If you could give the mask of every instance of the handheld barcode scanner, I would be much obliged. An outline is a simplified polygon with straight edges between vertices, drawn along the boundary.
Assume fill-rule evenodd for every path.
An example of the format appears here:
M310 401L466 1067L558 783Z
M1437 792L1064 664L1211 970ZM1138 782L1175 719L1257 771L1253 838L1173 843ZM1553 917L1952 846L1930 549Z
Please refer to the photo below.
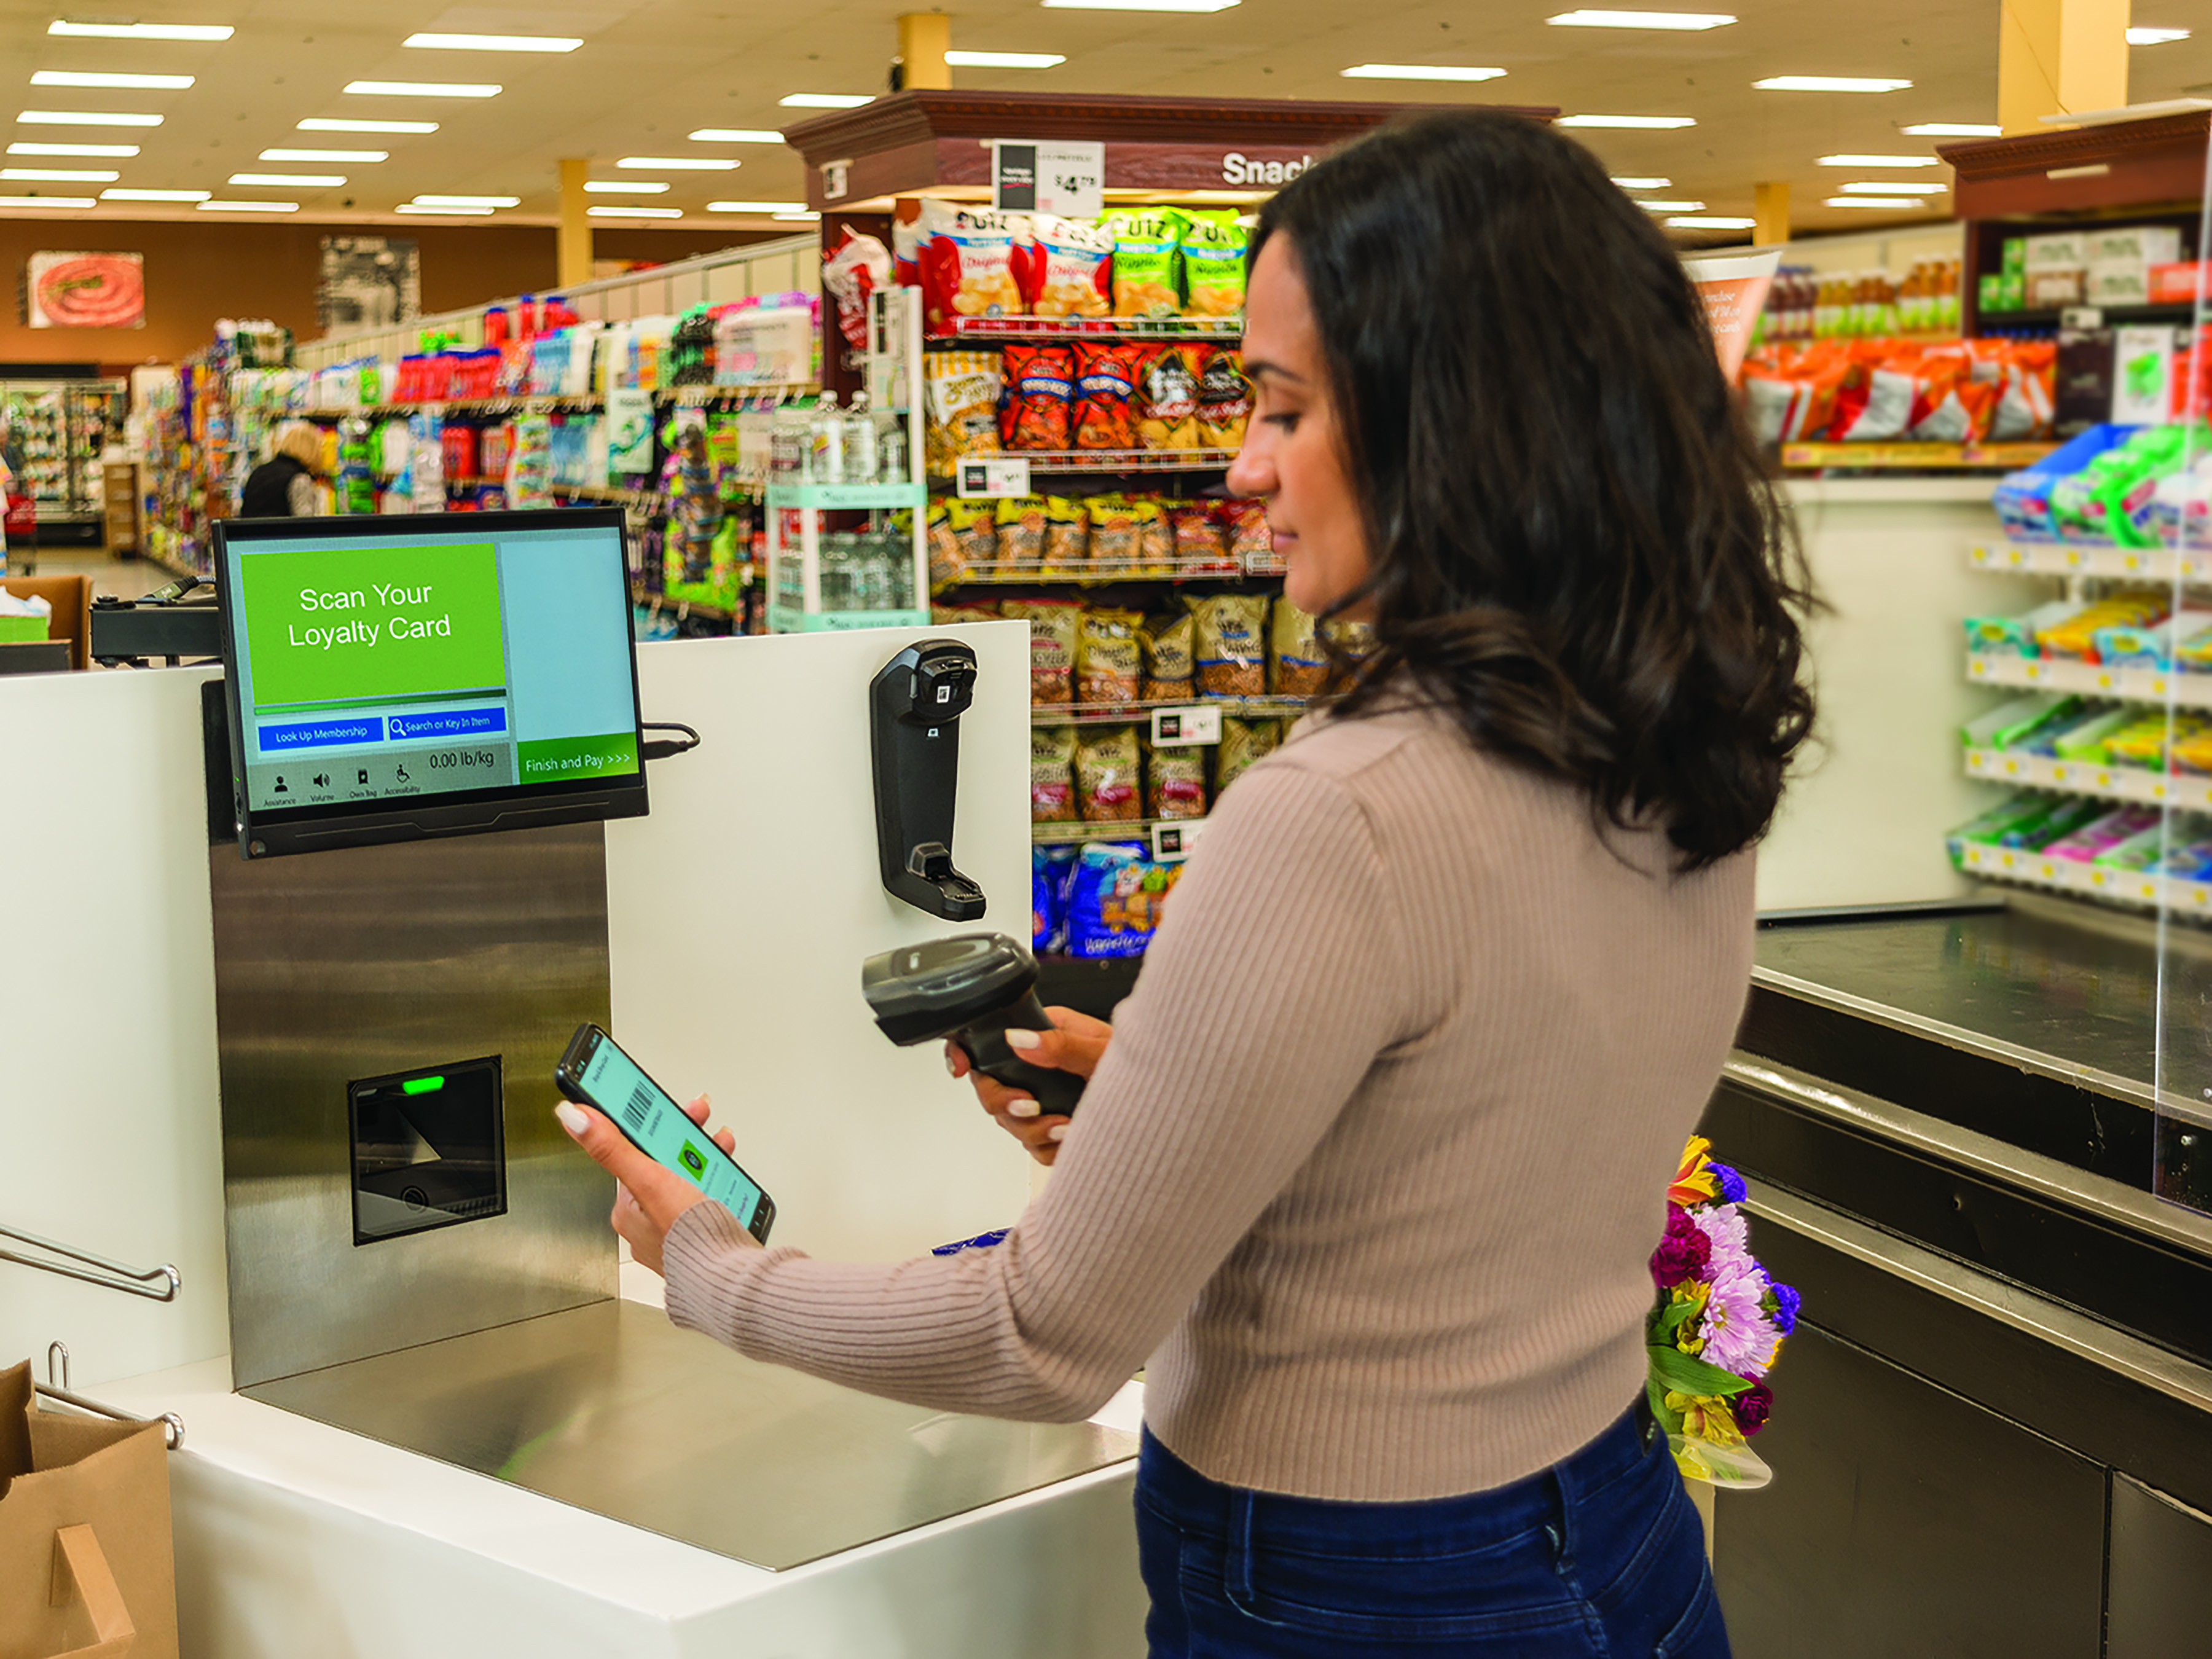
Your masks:
M933 915L953 921L979 920L985 915L985 897L979 885L953 866L951 849L959 753L958 718L972 704L977 663L973 650L956 640L934 640L902 649L875 677L870 688L872 745L882 884L894 896Z
M957 1042L978 1070L1004 1085L1031 1094L1046 1114L1073 1114L1085 1081L1068 1072L1029 1064L1007 1045L1004 1034L1010 1026L1045 1031L1054 1029L1036 993L1037 966L1028 948L1003 934L977 932L894 949L866 960L861 989L880 1028L895 1044L907 1047L949 1037Z

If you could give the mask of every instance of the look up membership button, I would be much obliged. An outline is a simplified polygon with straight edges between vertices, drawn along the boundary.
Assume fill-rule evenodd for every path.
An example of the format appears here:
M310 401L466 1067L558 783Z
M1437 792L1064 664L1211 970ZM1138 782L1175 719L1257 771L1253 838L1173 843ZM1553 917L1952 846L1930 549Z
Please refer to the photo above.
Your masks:
M335 745L372 743L382 740L382 721L374 717L359 717L343 720L258 726L258 746L263 754Z

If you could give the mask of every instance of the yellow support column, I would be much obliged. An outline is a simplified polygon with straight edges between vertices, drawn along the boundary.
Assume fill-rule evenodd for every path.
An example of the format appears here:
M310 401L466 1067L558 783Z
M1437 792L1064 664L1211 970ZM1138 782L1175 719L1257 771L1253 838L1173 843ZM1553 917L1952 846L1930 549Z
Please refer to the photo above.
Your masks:
M950 46L950 15L944 12L905 13L897 16L898 52L903 64L904 85L907 89L949 89L952 83L945 56Z
M1790 185L1785 181L1760 181L1754 184L1753 241L1760 246L1788 243L1790 234Z
M560 206L556 258L556 283L564 288L591 280L593 261L592 225L587 211L588 198L584 188L590 165L588 159L564 158L559 161Z
M2002 0L1999 53L1999 121L2006 136L2049 131L2044 116L2121 107L2128 102L2128 47L2125 37L2130 14L2130 0Z

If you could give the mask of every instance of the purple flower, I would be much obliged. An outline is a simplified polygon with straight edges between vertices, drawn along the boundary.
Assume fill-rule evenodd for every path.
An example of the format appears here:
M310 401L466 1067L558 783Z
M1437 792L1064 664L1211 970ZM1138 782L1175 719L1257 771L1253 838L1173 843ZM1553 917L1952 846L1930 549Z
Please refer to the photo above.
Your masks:
M1732 1205L1742 1202L1747 1195L1747 1188L1743 1178L1732 1167L1712 1162L1709 1166L1717 1182L1717 1196L1721 1202Z
M1773 1364L1780 1337L1761 1306L1769 1282L1755 1264L1717 1261L1700 1330L1703 1340L1698 1358L1742 1377L1757 1379Z
M1771 1317L1778 1334L1786 1337L1793 1333L1802 1304L1801 1295L1793 1286L1770 1281L1770 1292L1775 1305Z
M1694 1219L1680 1206L1669 1204L1666 1235L1650 1259L1650 1272L1658 1286L1666 1290L1701 1276L1711 1255L1711 1243Z
M1738 1427L1746 1437L1756 1435L1765 1425L1770 1418L1773 1400L1772 1391L1765 1383L1757 1383L1746 1392L1734 1397L1729 1402Z

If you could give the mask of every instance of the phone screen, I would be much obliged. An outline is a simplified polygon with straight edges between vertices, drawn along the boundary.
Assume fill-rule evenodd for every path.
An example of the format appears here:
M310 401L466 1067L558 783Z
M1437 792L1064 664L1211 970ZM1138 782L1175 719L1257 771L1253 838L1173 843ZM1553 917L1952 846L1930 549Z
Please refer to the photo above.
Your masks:
M763 1191L612 1040L601 1035L579 1080L580 1091L653 1158L692 1180L708 1196L720 1201L748 1228L754 1223Z

